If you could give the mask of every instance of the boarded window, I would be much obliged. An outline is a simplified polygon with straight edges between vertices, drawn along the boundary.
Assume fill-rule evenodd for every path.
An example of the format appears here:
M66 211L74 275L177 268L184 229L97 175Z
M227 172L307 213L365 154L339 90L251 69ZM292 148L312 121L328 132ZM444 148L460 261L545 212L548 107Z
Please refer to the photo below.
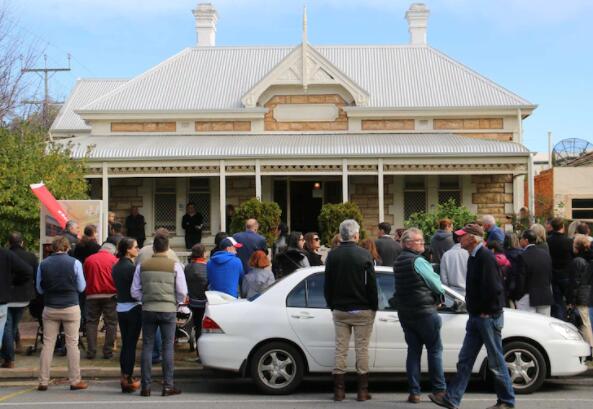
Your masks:
M154 206L154 224L155 228L167 228L171 233L175 233L176 229L176 180L173 178L157 178L155 181Z

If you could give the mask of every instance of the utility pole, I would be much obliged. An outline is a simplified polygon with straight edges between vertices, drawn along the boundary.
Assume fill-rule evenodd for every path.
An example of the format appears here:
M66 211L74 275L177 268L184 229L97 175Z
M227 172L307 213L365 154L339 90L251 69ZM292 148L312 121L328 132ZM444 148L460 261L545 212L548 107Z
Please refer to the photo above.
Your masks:
M47 65L47 55L44 53L44 68L24 68L20 71L23 73L29 73L27 72L35 73L41 76L44 81L44 96L43 100L26 100L22 103L29 104L42 105L42 119L44 126L49 127L49 106L51 103L49 93L49 80L55 73L69 71L71 70L71 63L70 65L71 57L68 53L68 68L49 68ZM54 105L56 102L53 102Z

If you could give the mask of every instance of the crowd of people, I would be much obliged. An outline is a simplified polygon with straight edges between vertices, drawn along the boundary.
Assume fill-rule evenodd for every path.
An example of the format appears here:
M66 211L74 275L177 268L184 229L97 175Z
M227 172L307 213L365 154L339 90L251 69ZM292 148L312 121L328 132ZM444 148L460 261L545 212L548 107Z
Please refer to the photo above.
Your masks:
M169 245L169 231L157 228L150 244L144 246L144 217L133 207L125 223L127 237L123 235L123 226L111 218L107 240L99 245L96 227L88 224L79 240L79 225L68 221L63 235L52 240L52 254L37 265L37 257L25 250L21 234L14 232L9 238L10 249L0 249L0 262L5 272L0 278L0 333L2 368L14 368L18 323L30 301L43 296L43 348L41 353L38 391L47 390L57 335L63 331L68 359L70 389L79 390L89 386L80 377L79 331L87 333L86 358L97 359L97 336L100 319L104 322L105 337L101 352L104 359L112 359L118 324L122 342L120 360L122 393L140 390L141 396L150 396L152 364L160 362L163 369L163 397L182 393L175 385L173 360L177 309L182 303L192 311L196 340L201 334L201 324L207 303L206 290L214 290L236 297L254 298L279 279L305 267L325 265L325 300L333 315L336 338L334 381L334 400L345 399L346 359L350 336L354 332L358 385L357 400L368 400L368 346L378 305L375 266L392 266L395 278L394 296L389 303L396 308L408 347L406 367L410 388L408 402L420 402L420 359L423 346L427 349L431 388L430 400L443 407L457 408L462 398L478 351L485 346L497 386L498 401L493 409L514 407L514 394L503 357L501 334L505 306L575 322L586 341L593 347L590 310L593 306L593 255L589 225L576 221L567 226L562 218L549 219L545 226L536 223L519 233L502 231L492 216L484 215L481 221L456 229L451 220L443 219L427 244L423 232L412 227L393 238L390 224L384 222L377 225L377 239L360 239L360 227L355 220L343 221L326 257L322 257L319 233L291 231L281 222L271 253L255 219L246 220L244 231L231 235L219 231L209 256L200 239L203 220L190 202L184 222L186 245L192 245L189 260L185 266ZM442 365L441 321L438 311L444 293L443 284L465 297L469 318L455 378L446 385ZM142 332L141 379L134 378L136 348Z

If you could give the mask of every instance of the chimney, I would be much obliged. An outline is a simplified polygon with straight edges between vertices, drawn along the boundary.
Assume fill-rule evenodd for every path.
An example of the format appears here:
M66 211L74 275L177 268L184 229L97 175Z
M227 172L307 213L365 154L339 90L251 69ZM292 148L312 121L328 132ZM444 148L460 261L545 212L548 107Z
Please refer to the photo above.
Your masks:
M427 25L429 14L429 10L424 3L413 3L408 10L405 15L408 22L410 37L410 44L415 45L427 45Z
M196 25L197 45L199 47L211 46L210 47L215 46L216 29L216 25L218 17L216 10L211 3L199 3L196 8L192 12L195 18Z

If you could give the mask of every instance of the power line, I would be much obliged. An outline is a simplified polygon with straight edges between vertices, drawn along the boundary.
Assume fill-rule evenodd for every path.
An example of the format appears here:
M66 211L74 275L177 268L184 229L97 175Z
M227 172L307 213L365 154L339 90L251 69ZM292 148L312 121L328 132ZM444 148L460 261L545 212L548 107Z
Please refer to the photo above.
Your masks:
M26 100L22 102L25 104L42 105L42 120L45 127L49 127L49 104L60 104L64 102L50 101L49 90L49 79L58 72L66 72L71 71L70 58L70 54L68 54L68 67L55 67L51 68L47 67L47 55L44 55L44 67L40 68L24 68L20 71L23 73L35 73L42 77L44 81L44 96L43 100Z

